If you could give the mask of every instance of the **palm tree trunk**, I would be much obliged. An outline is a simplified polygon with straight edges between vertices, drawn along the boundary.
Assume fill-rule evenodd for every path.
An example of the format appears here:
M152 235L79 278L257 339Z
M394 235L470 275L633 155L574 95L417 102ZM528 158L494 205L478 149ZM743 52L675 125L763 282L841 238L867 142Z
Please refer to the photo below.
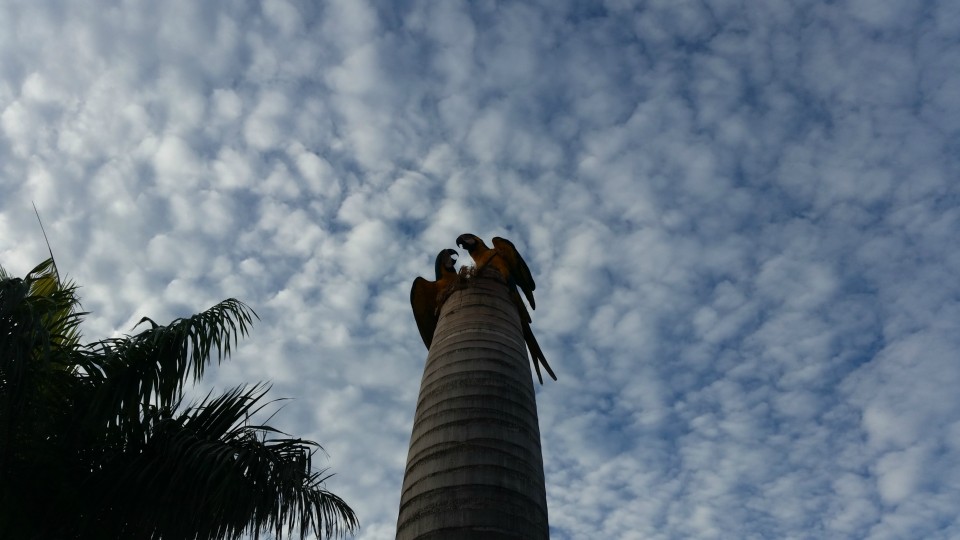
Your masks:
M397 540L447 538L505 539L510 538L538 539L549 538L543 467L536 404L528 358L517 311L502 280L485 273L466 282L466 288L454 291L444 304L425 365L407 459L396 535Z

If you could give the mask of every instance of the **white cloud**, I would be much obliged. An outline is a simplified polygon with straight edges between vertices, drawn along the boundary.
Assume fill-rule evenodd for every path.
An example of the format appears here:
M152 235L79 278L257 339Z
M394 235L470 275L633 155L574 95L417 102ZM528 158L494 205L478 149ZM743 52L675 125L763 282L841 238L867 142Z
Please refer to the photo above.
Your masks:
M393 537L403 466L423 358L407 299L412 278L431 275L435 254L465 232L513 239L538 282L534 329L561 381L537 389L554 538L799 537L957 537L959 407L955 359L960 311L954 268L960 267L956 135L960 125L954 3L936 1L922 8L898 2L764 5L605 2L603 6L569 2L502 6L465 2L416 2L392 5L340 0L320 6L274 0L252 9L176 2L145 9L83 2L0 9L0 265L22 275L47 253L29 203L36 202L59 263L82 286L89 338L125 332L145 314L160 321L194 312L230 295L249 302L263 318L229 364L211 373L208 385L273 379L276 393L298 399L276 417L278 426L326 444L335 476L328 485L360 511L363 539Z
M253 148L262 151L279 148L285 140L285 120L290 111L290 105L287 96L277 91L268 91L259 97L258 102L250 116L246 120L244 126L244 141Z
M164 191L183 190L190 190L198 187L203 166L191 147L181 138L174 136L166 136L160 141L154 157L154 165L156 172L157 183Z
M219 188L224 189L251 188L255 179L254 174L255 166L250 156L228 147L220 149L219 154L212 165L214 185Z
M368 3L364 1L336 0L327 6L328 11L325 15L322 30L331 35L341 48L348 51L361 47L371 39L376 33L378 28L377 15Z
M341 187L335 171L329 163L322 157L308 151L296 151L295 158L299 173L303 178L310 194L317 197L325 202L324 206L329 207L336 203L341 193Z
M218 89L214 91L212 98L212 109L217 117L225 121L236 121L242 113L243 109L243 103L242 99L236 92L231 89Z

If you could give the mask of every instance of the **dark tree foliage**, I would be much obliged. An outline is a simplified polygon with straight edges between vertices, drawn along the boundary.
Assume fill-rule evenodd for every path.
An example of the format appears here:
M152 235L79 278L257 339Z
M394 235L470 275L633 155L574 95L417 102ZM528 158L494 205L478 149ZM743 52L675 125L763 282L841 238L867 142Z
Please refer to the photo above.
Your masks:
M88 539L92 538L235 539L247 535L338 537L356 530L359 521L346 502L325 488L326 473L313 469L312 456L321 449L317 443L289 436L267 425L250 425L249 418L264 406L265 385L241 386L188 406L183 405L183 385L201 378L211 361L223 362L240 336L246 336L256 314L243 303L230 298L199 314L162 326L145 317L141 323L146 329L135 335L80 344L79 325L83 318L74 284L61 282L51 258L22 278L11 278L0 269L0 537Z

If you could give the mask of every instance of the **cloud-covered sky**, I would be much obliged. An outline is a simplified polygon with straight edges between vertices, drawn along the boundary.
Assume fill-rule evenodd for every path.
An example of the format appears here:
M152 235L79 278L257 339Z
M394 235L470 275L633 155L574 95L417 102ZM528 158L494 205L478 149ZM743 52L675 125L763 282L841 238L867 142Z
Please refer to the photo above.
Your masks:
M89 339L125 333L145 314L161 322L197 312L229 296L248 302L262 318L228 364L210 372L203 389L270 379L274 397L291 397L272 424L325 445L334 476L327 485L358 510L364 540L393 538L405 458L425 352L407 302L412 279L432 275L434 256L463 232L508 237L521 249L539 285L533 327L561 381L537 387L552 538L960 538L960 105L960 4L946 0L726 1L365 1L162 2L0 1L0 265L20 276L47 256L32 204L37 204L61 270L80 283Z

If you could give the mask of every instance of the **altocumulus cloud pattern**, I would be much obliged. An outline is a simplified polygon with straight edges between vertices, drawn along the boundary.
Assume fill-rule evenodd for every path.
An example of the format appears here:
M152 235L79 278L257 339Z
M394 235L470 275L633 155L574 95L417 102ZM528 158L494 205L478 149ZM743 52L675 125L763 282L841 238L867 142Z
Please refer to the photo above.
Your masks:
M90 337L127 332L144 314L161 321L199 311L228 296L245 300L263 317L251 337L205 385L272 379L275 395L293 397L272 423L324 444L336 473L328 486L354 505L362 521L361 539L393 538L409 432L425 353L407 302L412 278L432 275L434 256L463 232L511 238L523 253L538 283L534 330L560 380L537 388L553 538L960 538L960 244L960 3L946 0L508 2L406 1L124 2L0 1L0 265L20 276L47 256L30 202L37 204L61 268L81 284Z

